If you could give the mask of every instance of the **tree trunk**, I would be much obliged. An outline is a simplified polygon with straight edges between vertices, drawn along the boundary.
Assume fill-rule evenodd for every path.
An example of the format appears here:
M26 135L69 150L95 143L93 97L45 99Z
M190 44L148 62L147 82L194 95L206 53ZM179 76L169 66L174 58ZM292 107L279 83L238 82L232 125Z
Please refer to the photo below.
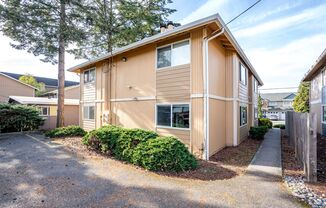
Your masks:
M58 68L58 98L57 117L57 127L61 127L64 126L64 100L65 70L64 72L65 66L65 41L64 37L65 25L66 16L65 9L65 0L61 0L60 3L61 3L60 14L60 28L59 33L60 31L59 38L59 54L58 61L59 59Z

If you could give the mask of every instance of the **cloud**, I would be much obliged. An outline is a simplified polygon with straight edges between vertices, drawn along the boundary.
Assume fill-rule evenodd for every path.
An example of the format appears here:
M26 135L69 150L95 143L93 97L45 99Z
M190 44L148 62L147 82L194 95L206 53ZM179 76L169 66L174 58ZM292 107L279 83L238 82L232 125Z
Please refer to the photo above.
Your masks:
M235 36L240 38L254 36L262 33L266 33L275 30L279 30L285 28L290 27L294 25L302 24L310 20L315 19L322 16L325 16L326 5L322 5L311 9L304 10L303 12L290 16L277 19L257 25L252 27L241 29L237 31L235 31Z
M300 39L295 40L285 45L278 48L273 49L263 48L257 48L246 50L249 58L261 77L265 84L263 88L288 87L294 87L298 85L305 74L315 62L318 57L325 48L326 44L326 34L316 34L311 36Z
M223 6L227 3L227 0L217 0L219 1L213 0L209 0L201 6L189 15L179 21L181 24L185 24L211 15L215 14L219 11L220 11Z

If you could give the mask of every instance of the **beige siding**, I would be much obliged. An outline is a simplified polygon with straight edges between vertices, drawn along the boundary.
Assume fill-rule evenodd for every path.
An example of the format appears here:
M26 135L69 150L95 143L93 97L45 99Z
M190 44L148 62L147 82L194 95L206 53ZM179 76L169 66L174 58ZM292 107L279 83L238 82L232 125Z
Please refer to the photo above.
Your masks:
M156 92L157 102L189 102L190 96L190 69L189 65L181 65L183 66L174 67L165 69L157 70L156 77Z
M35 89L21 83L17 81L0 74L0 103L3 102L8 102L9 98L9 96L25 96L34 97L34 93Z
M76 87L68 88L65 89L65 98L68 99L80 99L80 86L77 87L76 85Z
M78 125L79 123L79 106L73 106L65 105L64 120L65 118L65 126L72 125ZM49 116L43 116L45 119L44 125L41 127L39 128L47 130L56 128L56 123L57 117L56 112L57 114L57 106L48 106L49 108Z
M209 144L209 152L210 156L212 155L226 146L226 116L225 111L226 113L225 101L216 100L210 99L209 116L210 119L209 124L209 139L210 137Z
M244 125L246 126L240 127L240 137L239 144L244 140L248 138L248 125Z
M310 104L310 113L315 113L317 116L317 131L320 135L322 132L322 122L321 118L322 120L321 116L322 112L322 107L321 103L317 103L319 104Z
M225 92L227 97L233 98L234 96L233 92L234 88L234 81L233 81L235 73L234 70L235 65L234 62L235 53L231 51L226 50L226 88ZM234 113L233 111L234 105L236 101L231 101L233 102L227 102L226 105L226 133L226 145L229 146L233 146L234 130Z
M94 120L92 120L84 119L84 106L90 104L94 105L95 107L96 91L96 83L97 77L95 77L95 81L93 82L88 83L84 83L84 77L83 72L80 77L81 95L81 100L82 102L80 106L81 120L82 121L81 123L83 128L88 131L92 130L96 128L96 122L94 118ZM99 115L96 112L96 106L95 108L95 118ZM97 76L97 72L96 75L94 76Z
M321 100L321 96L322 82L322 76L320 72L319 74L314 77L314 79L312 79L311 83L310 98L310 102L314 102L319 101Z
M182 142L188 146L190 145L190 130L184 130L172 129L162 128L158 128L156 129L158 134L164 136L174 136L181 140Z

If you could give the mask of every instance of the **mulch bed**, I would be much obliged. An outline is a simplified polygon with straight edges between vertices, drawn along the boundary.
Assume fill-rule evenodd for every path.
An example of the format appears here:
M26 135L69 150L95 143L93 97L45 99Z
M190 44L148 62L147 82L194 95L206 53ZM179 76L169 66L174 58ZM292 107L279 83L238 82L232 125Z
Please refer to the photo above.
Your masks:
M221 180L228 179L244 174L247 168L258 149L262 141L248 139L244 141L237 147L227 147L223 149L211 157L209 161L199 160L199 167L195 170L187 171L178 173L172 172L156 172L157 174L165 176L182 178L189 179L194 179L207 181L212 180ZM115 159L112 156L103 154L87 148L86 146L81 143L81 138L74 137L72 138L58 139L54 139L53 142L62 144L70 151L74 153L78 154L84 158L91 157L99 157ZM140 168L130 164L126 164L138 168Z
M312 189L318 194L325 194L326 196L326 174L325 176L326 170L326 138L322 139L323 138L318 138L317 151L317 159L318 157L317 166L318 171L317 174L318 182L316 183L305 183L308 187ZM284 132L282 132L282 157L283 175L292 176L304 176L304 174L303 169L299 163L295 158L295 153L294 148L288 145L287 137L284 134Z

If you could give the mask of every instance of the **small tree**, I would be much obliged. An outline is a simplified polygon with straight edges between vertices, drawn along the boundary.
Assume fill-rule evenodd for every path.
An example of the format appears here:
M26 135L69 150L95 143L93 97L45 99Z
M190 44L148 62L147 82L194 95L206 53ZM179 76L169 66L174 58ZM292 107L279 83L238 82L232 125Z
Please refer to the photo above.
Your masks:
M37 96L41 94L41 93L45 91L45 84L41 82L37 82L37 81L34 76L30 74L26 74L26 75L21 76L20 75L19 80L22 82L29 85L33 86L38 89L36 93Z
M309 99L310 83L308 82L301 82L299 86L298 92L295 98L293 103L293 107L295 112L300 112L302 113L309 112Z
M259 93L258 102L258 118L262 118L263 116L262 105L263 107L263 102L260 94Z

